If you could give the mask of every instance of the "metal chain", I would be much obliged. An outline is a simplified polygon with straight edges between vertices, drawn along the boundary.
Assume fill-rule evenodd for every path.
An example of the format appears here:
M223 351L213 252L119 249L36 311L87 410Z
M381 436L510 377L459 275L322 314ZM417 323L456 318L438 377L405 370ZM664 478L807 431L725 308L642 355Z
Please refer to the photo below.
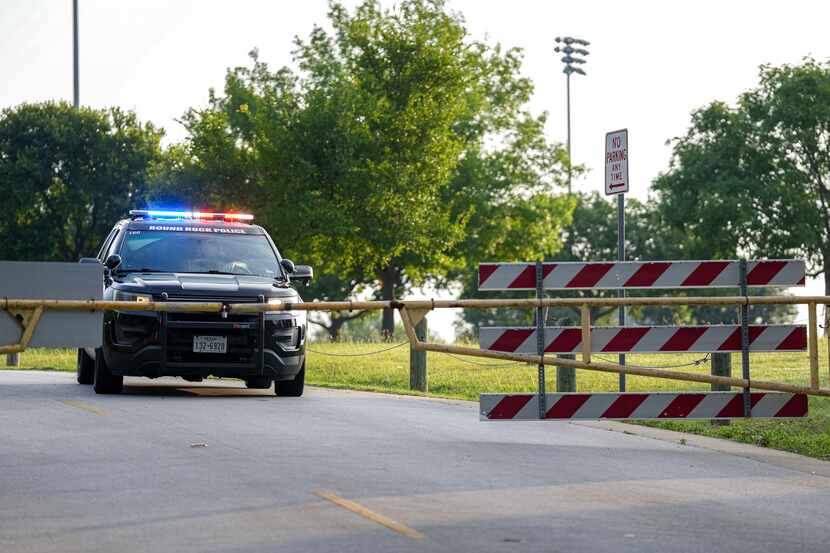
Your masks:
M495 364L478 362L466 359L447 352L433 352L436 353L440 353L462 362L480 366L491 367L502 367L527 364L533 365L533 362L524 363L520 362L500 363Z
M317 354L329 356L342 357L356 357L373 355L390 351L409 344L408 340L385 349L367 352L349 354L326 352L312 349L307 347L306 351ZM485 363L469 360L453 354L445 352L433 352L443 354L462 362L475 365L494 368L521 365L534 364L530 361L526 363L521 362L499 363L493 364L489 363ZM658 366L646 365L636 365L640 368L665 369L679 368L691 366L698 366L709 361L710 353L706 356L688 363L672 365L662 365ZM615 361L596 356L595 359L611 363L615 363Z
M410 343L407 341L387 348L370 352L349 354L326 352L312 349L307 347L306 351L322 355L341 357L357 357L377 354L393 350L408 344ZM449 353L443 352L433 352L436 353L442 353L459 361L475 365L490 367L503 367L526 364L521 362L501 363L497 364L483 363L465 359Z
M357 353L349 354L339 353L325 352L313 349L306 347L306 351L322 355L330 356L343 357L357 357L364 356L373 355L393 350L408 344L410 343L407 341L384 349L368 352Z
M707 353L703 358L700 358L691 362L687 363L672 365L662 365L658 366L648 365L629 365L632 367L646 368L653 369L668 369L681 368L691 366L698 366L705 363L709 360L711 354ZM610 363L616 363L615 361L602 358L602 357L594 356L598 359Z

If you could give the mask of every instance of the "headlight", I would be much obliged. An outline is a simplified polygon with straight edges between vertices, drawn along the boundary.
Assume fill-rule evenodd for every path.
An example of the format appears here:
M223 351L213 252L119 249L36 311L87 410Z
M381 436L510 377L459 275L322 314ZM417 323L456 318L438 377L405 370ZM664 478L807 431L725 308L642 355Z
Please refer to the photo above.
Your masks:
M120 290L115 290L113 298L114 301L128 301L142 303L148 303L153 301L152 296L147 294L141 294L125 292Z
M298 325L304 325L306 321L307 313L305 310L289 310L291 311L272 312L268 312L272 314L282 313L286 313L293 317L297 319ZM287 302L282 298L268 298L267 303L272 305L286 303L300 303L302 300Z

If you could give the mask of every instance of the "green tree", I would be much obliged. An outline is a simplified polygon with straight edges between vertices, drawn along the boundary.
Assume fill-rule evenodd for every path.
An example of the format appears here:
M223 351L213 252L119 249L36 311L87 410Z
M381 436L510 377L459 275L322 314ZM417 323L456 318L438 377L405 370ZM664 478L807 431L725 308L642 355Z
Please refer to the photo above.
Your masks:
M139 122L135 114L115 108L103 110L84 108L76 109L66 103L23 104L0 112L0 205L0 234L5 238L0 245L0 259L77 261L79 257L94 254L115 221L142 202L149 174L159 155L159 143L162 133L150 124Z
M351 298L363 288L362 280L357 278L343 279L332 269L320 271L320 273L303 293L303 295L322 301L341 301L345 298ZM350 312L333 312L324 314L314 313L309 313L309 321L323 328L326 332L330 341L338 341L345 324L349 328L359 324L360 320L374 312L359 310Z
M626 259L636 261L711 259L721 257L718 251L701 248L689 257L689 242L696 240L681 228L668 224L663 207L654 197L643 203L635 198L626 198ZM617 210L615 202L597 193L581 196L565 241L566 247L556 259L570 261L607 261L617 259ZM709 306L678 306L674 307L641 306L628 308L628 322L647 325L716 324L737 323L737 310L733 307ZM791 321L796 310L790 306L763 305L751 307L751 319L774 323ZM592 318L606 324L617 324L617 308L597 308L592 311ZM738 289L697 289L692 291L674 292L675 295L737 295ZM664 295L666 290L628 290L627 295L637 297ZM567 317L573 322L578 321L578 313L552 309L551 316L554 320ZM616 295L613 291L603 292L591 292L590 295ZM758 295L768 294L767 288L752 291ZM585 295L584 291L573 294Z
M568 201L548 197L564 159L561 148L548 144L543 135L544 117L532 118L524 109L533 85L519 75L521 54L469 40L460 16L447 10L442 0L406 0L393 10L382 10L376 1L366 1L352 13L334 2L329 13L333 33L315 27L307 41L297 40L294 58L299 71L284 68L273 72L253 51L253 65L228 71L223 96L212 95L207 109L191 111L183 118L190 135L186 145L191 161L169 165L196 186L185 189L210 202L255 205L261 221L277 232L284 249L302 249L302 259L315 259L331 268L341 283L375 284L376 296L392 300L413 285L458 274L474 256L496 251L491 241L506 249L546 252L558 247L556 226L570 214ZM383 331L392 330L393 314L389 309L383 317ZM191 179L193 166L200 179Z
M805 257L813 277L824 273L825 293L830 293L830 274L826 266L830 253L830 63L806 59L801 65L761 66L759 86L740 96L734 108L719 101L693 112L691 125L686 135L674 141L673 157L669 170L655 181L662 215L670 226L688 237L684 244L685 255L692 259L705 255L728 258L740 255L751 257Z

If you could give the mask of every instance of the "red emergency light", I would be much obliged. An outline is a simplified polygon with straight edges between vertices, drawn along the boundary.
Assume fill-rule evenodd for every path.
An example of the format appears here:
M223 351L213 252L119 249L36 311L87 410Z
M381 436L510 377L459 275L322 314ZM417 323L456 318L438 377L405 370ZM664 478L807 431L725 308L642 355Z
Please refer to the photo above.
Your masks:
M237 213L225 213L181 211L159 210L131 210L129 213L132 218L177 219L216 220L222 220L230 222L251 222L254 218L253 214Z

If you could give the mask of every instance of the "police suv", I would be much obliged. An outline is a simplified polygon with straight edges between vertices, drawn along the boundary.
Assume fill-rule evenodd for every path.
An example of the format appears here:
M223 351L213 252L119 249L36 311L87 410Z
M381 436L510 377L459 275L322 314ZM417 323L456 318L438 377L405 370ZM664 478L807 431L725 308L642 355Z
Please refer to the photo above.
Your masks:
M225 304L303 301L291 283L311 281L312 269L282 258L275 244L263 228L252 224L253 216L249 214L132 210L129 218L118 222L107 237L96 258L83 258L81 262L103 263L105 267L104 300L147 302L219 302ZM304 311L262 313L258 314L111 311L104 314L103 347L78 350L77 377L80 384L92 384L98 394L120 393L124 376L177 376L189 381L199 381L208 376L240 378L251 388L269 388L274 381L277 396L301 396L304 388L307 321Z

